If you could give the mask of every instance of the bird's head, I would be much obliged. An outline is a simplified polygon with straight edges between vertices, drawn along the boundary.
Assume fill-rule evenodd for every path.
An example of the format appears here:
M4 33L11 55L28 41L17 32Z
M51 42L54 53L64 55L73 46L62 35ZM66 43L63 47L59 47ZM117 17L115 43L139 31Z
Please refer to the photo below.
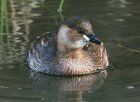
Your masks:
M60 50L73 49L83 48L86 45L90 43L102 44L100 43L102 43L93 32L92 26L90 22L84 18L79 16L74 16L69 18L64 21L59 29L57 37L58 42L58 46Z

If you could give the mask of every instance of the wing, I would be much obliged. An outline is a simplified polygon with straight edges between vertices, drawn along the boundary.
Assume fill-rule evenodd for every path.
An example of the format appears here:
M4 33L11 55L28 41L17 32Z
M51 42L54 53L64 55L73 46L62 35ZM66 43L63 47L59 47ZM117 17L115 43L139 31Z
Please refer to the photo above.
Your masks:
M31 49L29 51L27 58L28 63L31 69L32 68L34 70L41 71L43 72L44 71L48 69L49 69L49 65L51 61L55 58L57 50L56 45L56 34L54 33L49 33L51 32L43 34L39 36L38 36L31 47Z

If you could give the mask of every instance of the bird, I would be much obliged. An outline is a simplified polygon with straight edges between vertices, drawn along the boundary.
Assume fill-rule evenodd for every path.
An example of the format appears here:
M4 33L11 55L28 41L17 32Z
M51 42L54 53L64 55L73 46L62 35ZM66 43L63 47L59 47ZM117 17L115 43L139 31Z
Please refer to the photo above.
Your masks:
M101 70L102 70L106 69L109 65L108 54L103 42L101 41L93 31L93 29L91 23L86 18L79 16L72 16L63 21L61 25L57 31L55 32L47 32L38 36L34 41L28 52L27 57L27 62L29 67L32 71L39 72L46 74L57 75L83 75L95 73Z

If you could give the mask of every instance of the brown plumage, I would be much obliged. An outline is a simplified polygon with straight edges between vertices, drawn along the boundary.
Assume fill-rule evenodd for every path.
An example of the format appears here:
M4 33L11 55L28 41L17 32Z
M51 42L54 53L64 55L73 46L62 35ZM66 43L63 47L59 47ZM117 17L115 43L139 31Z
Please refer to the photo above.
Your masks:
M77 75L94 73L98 71L99 70L103 69L108 66L108 58L106 50L103 44L93 33L91 24L86 20L84 18L77 16L75 16L70 18L65 21L64 22L57 33L47 33L40 36L36 39L34 43L29 52L27 59L30 68L36 71L45 73L49 74L60 75Z

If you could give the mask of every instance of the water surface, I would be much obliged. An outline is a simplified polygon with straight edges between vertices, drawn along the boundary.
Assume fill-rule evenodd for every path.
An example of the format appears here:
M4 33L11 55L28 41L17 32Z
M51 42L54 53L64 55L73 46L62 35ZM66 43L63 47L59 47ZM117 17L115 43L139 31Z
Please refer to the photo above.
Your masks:
M7 0L7 10L1 8L5 8L3 2L6 0L1 0L0 6L1 18L0 25L1 23L0 42L0 101L3 102L55 102L67 102L65 101L74 102L139 102L140 98L140 28L140 1L138 0L72 0L65 0L62 8L62 12L57 12L61 1L55 0ZM38 73L30 73L27 65L25 60L27 52L29 48L35 37L47 31L56 31L60 25L62 20L74 15L78 15L86 17L90 20L93 26L94 30L99 37L106 45L110 60L111 64L109 69L106 71L92 75L76 77L63 77L43 75Z

